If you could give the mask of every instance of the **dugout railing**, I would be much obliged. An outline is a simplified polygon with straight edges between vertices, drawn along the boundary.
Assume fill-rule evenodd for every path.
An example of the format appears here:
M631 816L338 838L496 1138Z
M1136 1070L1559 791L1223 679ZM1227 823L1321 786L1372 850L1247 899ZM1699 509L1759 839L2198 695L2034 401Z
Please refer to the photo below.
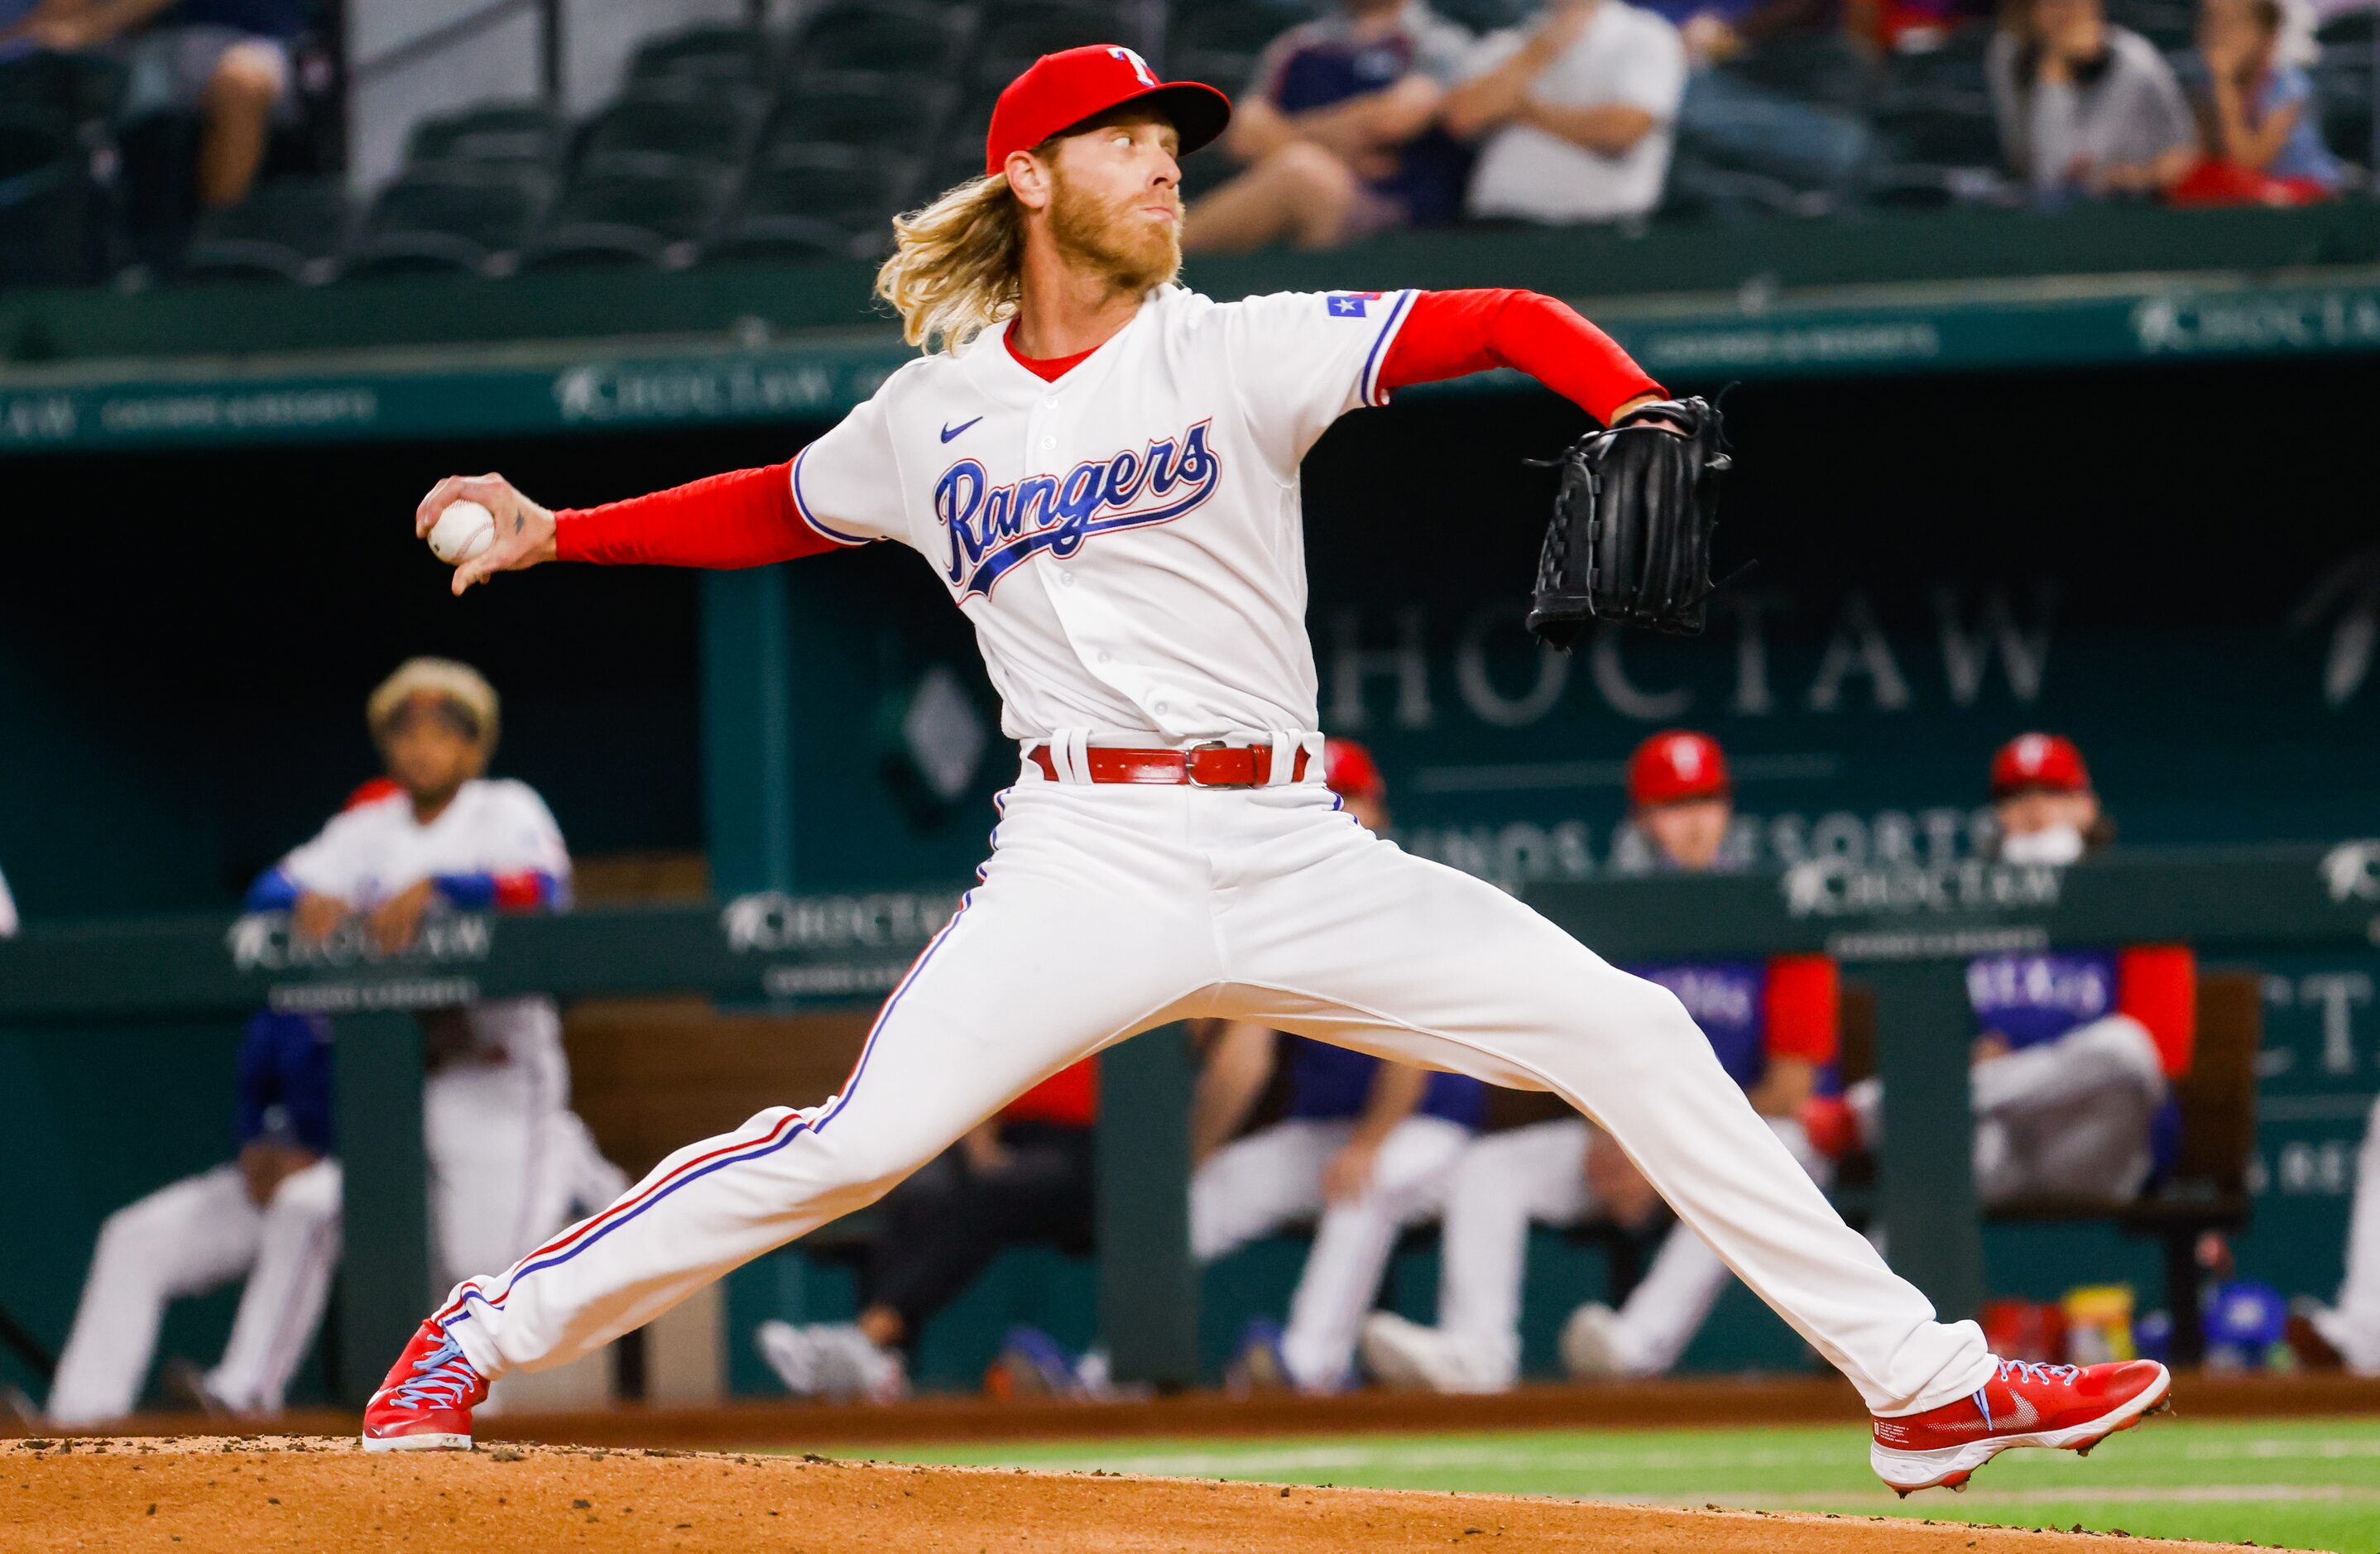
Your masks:
M436 918L406 954L381 958L356 934L302 946L277 915L101 920L31 928L0 947L0 1027L45 1030L245 1015L260 1006L326 1012L339 1026L335 1087L349 1229L339 1286L342 1393L359 1401L432 1300L421 1120L423 1043L417 1014L485 999L542 992L561 999L690 993L737 1005L850 1005L881 998L940 923L946 898L929 892L805 898L767 892L722 904L591 909L559 917ZM2380 945L2380 840L2210 850L2131 850L2068 868L1963 861L1865 867L1813 862L1779 874L1592 880L1540 885L1527 898L1586 943L1616 961L1827 951L1875 992L1875 1061L1888 1079L1873 1212L1898 1266L1949 1316L1973 1316L1983 1296L1982 1226L1971 1166L1964 961L1988 952L2156 941L2191 942L2204 962ZM1099 1147L1099 1328L1121 1378L1178 1387L1197 1379L1197 1275L1187 1239L1189 1051L1179 1026L1127 1042L1105 1058Z

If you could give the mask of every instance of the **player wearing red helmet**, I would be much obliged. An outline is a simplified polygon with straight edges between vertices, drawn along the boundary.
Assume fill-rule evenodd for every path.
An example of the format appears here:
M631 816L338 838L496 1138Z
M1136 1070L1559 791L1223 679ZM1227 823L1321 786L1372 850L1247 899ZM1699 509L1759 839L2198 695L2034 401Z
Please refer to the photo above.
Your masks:
M1368 1317L1362 1341L1365 1362L1383 1380L1444 1391L1501 1391L1518 1380L1520 1293L1530 1223L1642 1222L1658 1208L1658 1196L1609 1135L1577 1117L1525 1125L1483 1137L1466 1151L1447 1191L1439 1327L1429 1329L1386 1311ZM1628 968L1676 993L1707 1038L1728 1073L1805 1170L1823 1181L1826 1160L1810 1148L1798 1116L1837 1052L1840 1001L1836 967L1827 956L1794 955L1758 961L1640 965ZM1671 1230L1645 1278L1618 1311L1597 1302L1580 1305L1565 1327L1561 1349L1567 1367L1579 1376L1652 1375L1670 1369L1702 1324L1730 1278L1724 1265L1691 1229ZM1664 868L1699 873L1718 867L1733 813L1731 780L1720 747L1706 735L1673 729L1645 739L1627 764L1632 821L1655 847Z

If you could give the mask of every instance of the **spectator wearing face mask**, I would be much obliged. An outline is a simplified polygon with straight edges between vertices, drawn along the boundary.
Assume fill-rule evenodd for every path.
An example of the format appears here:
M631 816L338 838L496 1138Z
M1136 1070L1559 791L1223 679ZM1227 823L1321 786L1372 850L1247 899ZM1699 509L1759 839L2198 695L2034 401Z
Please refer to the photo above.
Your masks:
M2195 965L2187 945L2066 946L1980 956L1966 968L1969 998L1974 1019L1970 1081L1978 1196L1986 1206L2032 1199L2121 1203L2134 1197L2174 1156L2180 1122L2170 1082L2188 1071L2195 1036ZM2000 830L1996 859L2008 865L2060 866L2077 863L2113 837L2078 747L2062 736L2030 732L2010 741L1993 758L1992 801ZM1815 1100L1805 1117L1811 1136L1829 1155L1875 1145L1880 1136L1881 1080L1872 1075L1852 1086L1840 1101Z

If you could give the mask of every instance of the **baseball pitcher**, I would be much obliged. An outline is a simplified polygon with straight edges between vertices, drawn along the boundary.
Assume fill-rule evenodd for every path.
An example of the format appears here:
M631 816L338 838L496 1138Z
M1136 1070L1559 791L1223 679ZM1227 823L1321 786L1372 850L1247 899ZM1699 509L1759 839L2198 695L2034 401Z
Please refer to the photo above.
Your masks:
M1014 1095L1079 1058L1161 1023L1208 1017L1241 1020L1498 1084L1552 1089L1596 1119L1719 1257L1853 1380L1878 1418L1872 1463L1901 1490L1958 1482L2008 1446L2090 1444L2164 1402L2169 1378L2154 1362L2076 1371L1995 1360L1973 1323L1948 1324L1841 1220L1735 1086L1674 994L1616 968L1492 885L1408 855L1346 817L1324 785L1300 527L1300 461L1334 419L1407 385L1505 366L1531 374L1609 426L1564 470L1566 526L1540 565L1537 616L1554 632L1610 603L1689 631L1700 620L1707 557L1670 536L1705 533L1717 427L1706 407L1671 401L1609 337L1552 298L1514 291L1277 294L1221 305L1180 286L1179 156L1220 133L1230 104L1208 86L1160 80L1130 48L1096 45L1045 55L1002 92L988 134L985 174L901 221L878 285L925 353L792 461L586 511L550 512L496 476L442 480L417 508L418 537L464 496L494 514L497 540L453 574L457 593L504 571L558 561L745 567L881 541L917 551L972 623L1022 759L978 885L887 1001L842 1092L818 1108L763 1110L743 1128L671 1155L620 1201L507 1267L464 1280L421 1327L365 1412L370 1449L464 1448L487 1384L515 1369L556 1366L652 1318L711 1279L880 1196ZM1615 532L1644 540L1658 566L1597 551Z

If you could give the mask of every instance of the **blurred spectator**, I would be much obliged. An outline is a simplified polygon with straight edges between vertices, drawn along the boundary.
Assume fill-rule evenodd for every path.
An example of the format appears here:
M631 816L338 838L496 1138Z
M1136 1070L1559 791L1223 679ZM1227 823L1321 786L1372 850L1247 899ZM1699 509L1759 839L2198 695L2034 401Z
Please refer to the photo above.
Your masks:
M2320 1369L2347 1368L2360 1375L2380 1376L2380 1101L2375 1103L2369 1116L2360 1153L2346 1253L2346 1272L2334 1305L2310 1304L2290 1314L2287 1339L2302 1365Z
M1648 214L1660 200L1673 144L1673 127L1686 79L1686 51L1678 29L1659 16L1618 0L1553 0L1536 27L1496 33L1478 45L1466 79L1447 95L1442 119L1451 135L1481 146L1466 201L1471 216L1558 223L1601 221Z
M16 906L4 876L0 876L0 939L11 937L18 931L19 921Z
M1037 1240L1087 1247L1092 1241L1094 1139L1098 1100L1096 1059L1086 1059L1035 1087L892 1190L878 1205L865 1305L854 1322L798 1327L778 1319L761 1323L755 1333L758 1351L791 1392L802 1396L891 1401L908 1393L905 1354L928 1323L1009 1244Z
M110 1215L102 1229L69 1339L61 1355L46 1410L50 1422L67 1428L103 1425L131 1412L152 1360L166 1303L247 1277L231 1333L219 1365L181 1382L212 1409L246 1418L278 1414L288 1383L312 1342L340 1252L341 1169L333 1153L330 1022L321 1016L263 1013L250 1020L240 1056L237 1159L167 1185Z
M2154 193L2181 178L2195 154L2196 139L2189 111L2172 71L2154 44L2135 32L2106 21L2101 0L2013 0L1986 54L1986 72L2004 153L2012 170L2040 197Z
M1342 0L1333 13L1290 29L1267 48L1233 114L1223 148L1246 169L1196 201L1185 227L1185 250L1243 252L1281 240L1310 250L1340 246L1394 227L1447 225L1460 215L1469 153L1438 124L1445 91L1458 78L1472 47L1471 36L1416 0Z
M1485 1087L1477 1079L1386 1062L1334 1045L1291 1038L1246 1021L1214 1021L1193 1102L1190 1226L1194 1255L1204 1264L1292 1221L1319 1216L1285 1327L1268 1320L1251 1324L1233 1368L1233 1385L1330 1392L1350 1382L1359 1327L1371 1308L1400 1228L1435 1214L1446 1176L1484 1116ZM1386 819L1384 783L1368 752L1352 741L1333 739L1326 744L1326 780L1356 822L1378 831ZM1284 1062L1290 1074L1288 1115L1280 1122L1234 1139Z
M1481 1138L1465 1150L1448 1190L1441 1248L1439 1326L1427 1328L1391 1313L1375 1312L1365 1324L1361 1348L1368 1368L1384 1381L1447 1392L1498 1391L1516 1384L1520 1356L1519 1320L1530 1224L1644 1223L1658 1205L1652 1187L1607 1134L1574 1116L1517 1127ZM1833 961L1822 955L1783 955L1764 960L1638 965L1628 969L1675 992L1708 1038L1722 1065L1804 1170L1823 1182L1828 1163L1811 1147L1799 1117L1833 1063L1839 1044L1840 979ZM1728 1284L1729 1270L1694 1231L1679 1224L1667 1233L1646 1276L1618 1311L1597 1302L1580 1305L1565 1325L1560 1347L1567 1368L1580 1376L1651 1376L1671 1369ZM1722 752L1707 735L1668 730L1645 740L1629 763L1633 819L1670 870L1703 872L1725 868L1723 845L1732 820L1731 785Z
M200 114L205 123L199 152L198 182L200 200L211 208L234 205L246 198L261 166L273 117L294 103L294 44L313 28L306 0L37 0L24 35L38 46L63 52L105 49L121 54L131 72L125 112L128 118L168 109Z
M1970 1050L1974 1172L1979 1198L1987 1206L2034 1198L2100 1203L2131 1200L2175 1151L2180 1119L2168 1080L2188 1071L2195 1037L2196 965L2186 945L2074 947L1981 956L1967 965L1968 993L1977 1029ZM2079 751L2067 738L2035 733L2020 735L1997 753L1990 771L1993 802L2000 831L1997 857L2009 864L2061 866L2077 862L2113 836ZM1811 1132L1831 1152L1880 1138L1881 1081L1873 1075L1852 1086L1840 1103L1815 1102L1809 1114Z
M1988 9L1970 0L1846 0L1842 25L1847 34L1876 49L1889 53L1924 54L1938 48L1961 27L1989 14Z
M2328 198L2337 191L2342 168L2320 138L2313 81L2303 68L2278 61L2284 17L2277 0L2202 0L2197 49L2183 67L2183 79L2199 127L2199 160L2169 192L2176 204L2301 204Z

